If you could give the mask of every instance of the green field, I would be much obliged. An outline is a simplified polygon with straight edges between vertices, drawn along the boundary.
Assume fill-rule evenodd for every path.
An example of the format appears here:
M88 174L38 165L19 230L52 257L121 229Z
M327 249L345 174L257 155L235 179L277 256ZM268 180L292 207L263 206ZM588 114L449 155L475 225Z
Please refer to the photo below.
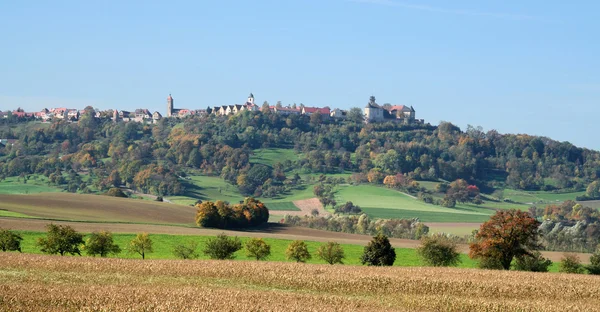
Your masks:
M534 192L525 191L509 189L504 189L504 198L509 199L515 202L523 203L528 204L558 204L567 200L574 200L578 196L584 195L585 192L560 193L544 192L540 191Z
M271 203L266 203L266 205L269 210L276 211L300 211L300 209L295 206L292 202L269 202Z
M150 238L152 239L154 252L147 255L145 259L177 259L173 254L173 248L177 245L193 241L198 243L198 247L199 259L208 259L208 257L202 254L202 250L210 236L164 235L166 234L150 234ZM417 254L415 249L409 248L395 248L397 256L394 266L411 267L426 266ZM271 247L271 256L266 260L271 261L275 261L290 262L285 257L285 251L291 240L266 238L264 239ZM21 246L24 253L42 254L36 244L37 239L46 235L44 232L16 231L24 237ZM360 261L360 257L364 249L362 245L345 244L341 244L344 250L345 255L344 264L349 265L361 265ZM125 249L126 245L136 236L133 234L113 234L114 241L124 250L116 258L136 259L141 257L136 254L130 254ZM305 241L309 251L313 257L306 263L321 264L326 263L316 257L316 250L324 243L311 241ZM477 262L471 259L465 254L460 254L461 262L457 267L464 268L476 268ZM246 251L243 249L235 253L236 260L254 260L253 258L246 256ZM550 269L551 272L558 272L558 264L554 262ZM251 238L245 237L239 237L243 244Z
M177 259L173 254L173 247L190 241L194 241L198 243L198 251L200 255L199 259L208 259L201 251L210 236L194 236L176 235L150 234L150 238L152 239L154 252L147 255L146 259ZM394 266L422 266L424 265L417 255L415 249L405 248L396 248L397 258ZM285 257L285 251L291 240L265 238L264 240L271 246L271 256L267 259L270 261L288 261ZM23 252L40 254L39 247L35 246L37 238L44 237L45 233L40 232L18 231L23 236L22 247ZM363 251L364 247L359 245L342 244L346 258L344 263L351 265L360 265L359 258ZM316 257L316 249L324 243L310 241L306 241L309 251L314 256L306 263L318 263L323 264L326 263ZM114 233L113 237L116 243L123 249L135 236L134 234L118 234ZM476 262L470 259L465 255L461 255L462 262L460 267L471 268L476 266ZM254 260L246 256L244 248L235 254L237 260ZM116 257L121 258L140 258L140 256L123 251ZM250 238L245 237L240 237L242 244Z
M29 179L25 185L19 177L9 177L4 180L0 181L0 194L34 194L41 193L60 192L64 190L53 186L48 186L44 176L38 176L38 180Z
M372 185L359 185L357 186L340 186L336 195L336 200L340 203L351 201L362 208L365 213L374 218L412 218L419 217L421 221L436 222L485 222L494 211L488 209L475 206L462 206L454 208L447 208L425 203L395 190Z
M219 200L223 201L227 201L231 203L236 203L244 199L244 197L238 190L236 186L231 185L219 177L193 175L195 176L188 176L189 180L187 179L183 181L186 188L186 193L181 196L170 196L165 198L177 204L188 205L192 205L199 199L203 201L215 201Z
M282 163L287 160L294 161L298 160L300 154L296 151L292 149L270 148L265 148L263 149L259 149L253 150L253 153L250 158L250 162L253 164L261 164L266 165L271 167L278 162Z

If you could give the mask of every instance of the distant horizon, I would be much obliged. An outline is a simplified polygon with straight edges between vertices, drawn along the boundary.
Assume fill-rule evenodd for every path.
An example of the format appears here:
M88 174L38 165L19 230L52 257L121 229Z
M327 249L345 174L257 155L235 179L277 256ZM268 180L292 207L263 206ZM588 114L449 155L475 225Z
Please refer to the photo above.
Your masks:
M592 133L600 111L600 43L593 39L600 24L596 14L600 9L600 1L582 0L576 5L557 1L497 2L465 0L381 0L193 1L187 0L142 2L107 0L100 3L70 0L52 1L4 2L0 11L0 33L8 47L0 51L3 67L0 76L0 110L22 108L33 111L53 107L144 108L165 113L167 94L174 94L176 108L201 108L242 103L251 91L259 105L266 99L272 106L280 99L283 104L302 103L308 106L340 108L364 107L370 95L376 95L378 102L414 106L417 116L433 124L445 119L465 129L468 124L507 133L524 133L546 137L600 151L600 137Z

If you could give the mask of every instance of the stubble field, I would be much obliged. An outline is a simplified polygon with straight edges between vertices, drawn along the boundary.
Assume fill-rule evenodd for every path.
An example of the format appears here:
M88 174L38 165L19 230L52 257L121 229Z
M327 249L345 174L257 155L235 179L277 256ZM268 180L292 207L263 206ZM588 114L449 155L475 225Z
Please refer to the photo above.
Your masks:
M68 257L2 253L0 257L0 311L66 311L75 310L98 311L258 311L517 311L600 311L600 279L591 276L435 268L393 268L315 265L248 261L132 260Z

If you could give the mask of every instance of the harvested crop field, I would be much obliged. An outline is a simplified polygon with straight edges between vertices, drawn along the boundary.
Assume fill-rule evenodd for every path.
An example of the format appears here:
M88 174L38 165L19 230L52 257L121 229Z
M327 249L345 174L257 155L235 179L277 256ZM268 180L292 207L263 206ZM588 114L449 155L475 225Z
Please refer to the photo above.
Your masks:
M319 212L319 216L326 216L330 214L323 207L318 198L310 198L312 199L299 200L293 201L293 205L298 208L295 210L278 210L270 211L270 215L278 215L284 216L282 215L299 216L310 216L313 210L315 209Z
M122 311L126 310L185 311L363 311L600 311L600 279L594 276L433 268L394 268L317 265L249 261L131 260L51 256L1 253L0 261L0 311L49 311L84 310Z
M0 209L24 214L32 217L65 220L86 221L120 222L175 224L194 224L196 209L192 207L158 202L119 198L105 196L62 193L44 193L31 195L0 195Z

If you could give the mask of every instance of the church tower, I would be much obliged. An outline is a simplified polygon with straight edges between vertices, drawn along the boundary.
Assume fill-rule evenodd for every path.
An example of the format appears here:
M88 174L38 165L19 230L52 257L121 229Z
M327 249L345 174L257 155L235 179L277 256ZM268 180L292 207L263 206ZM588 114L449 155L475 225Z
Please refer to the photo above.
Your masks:
M247 100L247 103L249 103L253 105L254 105L254 97L252 93L251 92Z
M174 101L170 93L169 96L167 98L167 117L172 117L173 110L174 106Z

